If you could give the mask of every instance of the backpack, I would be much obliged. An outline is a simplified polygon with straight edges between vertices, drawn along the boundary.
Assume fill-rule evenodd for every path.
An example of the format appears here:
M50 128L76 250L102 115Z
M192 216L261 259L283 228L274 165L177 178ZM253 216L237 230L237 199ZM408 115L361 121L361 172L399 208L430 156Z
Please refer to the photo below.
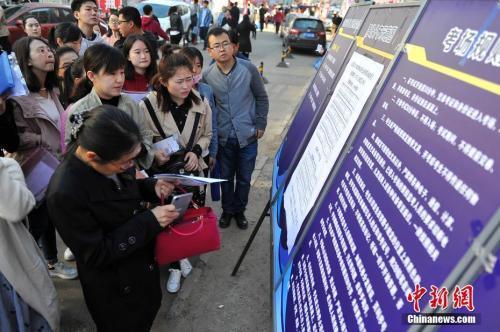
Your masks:
M182 32L183 30L183 26L182 21L180 16L177 12L170 14L170 30Z

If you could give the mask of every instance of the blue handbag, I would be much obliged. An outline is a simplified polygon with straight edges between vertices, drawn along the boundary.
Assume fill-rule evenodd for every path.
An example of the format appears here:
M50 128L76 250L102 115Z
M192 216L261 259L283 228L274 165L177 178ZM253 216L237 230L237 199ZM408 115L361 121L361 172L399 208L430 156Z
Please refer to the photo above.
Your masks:
M0 55L0 95L2 95L13 88L14 86L14 80L12 71L7 53L8 52L1 52Z

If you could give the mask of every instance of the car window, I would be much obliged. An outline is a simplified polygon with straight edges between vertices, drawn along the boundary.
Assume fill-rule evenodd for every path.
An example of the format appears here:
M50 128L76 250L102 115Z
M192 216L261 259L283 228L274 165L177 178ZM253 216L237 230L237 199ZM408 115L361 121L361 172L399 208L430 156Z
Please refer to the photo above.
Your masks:
M149 5L151 5L153 9L153 14L159 18L164 18L168 16L168 11L170 7L171 6L159 4L153 4L149 3ZM143 8L147 3L141 2L143 3L139 3L135 6L139 11L142 16L143 14Z
M43 24L50 23L50 9L52 8L37 8L30 11L23 15L23 18L27 16L33 16L37 19L40 24Z
M22 9L22 6L12 6L14 7L9 7L5 9L4 10L4 15L7 20L11 17L17 12L21 9Z
M320 30L324 27L323 26L321 22L316 20L302 19L296 19L294 23L293 27L297 29L304 30L310 29L313 30Z
M57 14L55 17L57 17L57 22L54 23L67 22L74 22L76 21L70 9L64 8L57 8L58 13Z

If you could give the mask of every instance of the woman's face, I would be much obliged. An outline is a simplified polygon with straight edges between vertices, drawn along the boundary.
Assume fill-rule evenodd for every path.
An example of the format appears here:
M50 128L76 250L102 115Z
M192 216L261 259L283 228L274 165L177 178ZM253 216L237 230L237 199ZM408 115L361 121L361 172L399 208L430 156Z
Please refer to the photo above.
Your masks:
M82 37L81 36L78 40L70 42L62 43L63 42L59 43L60 38L59 40L58 38L58 42L59 46L67 46L72 48L75 52L79 54L81 46L82 41Z
M87 72L87 76L93 84L93 86L100 98L106 99L110 99L120 95L125 80L124 69L125 68L121 68L111 73L106 72L104 68L97 73L90 71Z
M62 79L64 77L64 73L68 67L70 67L73 62L78 58L78 55L74 52L67 52L65 53L59 57L59 64L58 71L57 73L58 77Z
M34 71L49 72L54 71L54 66L55 60L54 55L50 47L45 43L39 40L33 40L30 44L29 64Z
M148 48L143 41L139 41L134 42L129 52L128 59L132 64L137 72L144 73L151 63L151 56Z
M184 100L189 94L193 86L193 72L187 67L179 67L173 76L165 82L161 81L163 86L165 86L172 98Z
M119 31L119 19L117 15L111 15L109 18L108 24L110 28L113 32Z
M29 36L34 37L41 37L41 27L39 23L36 18L28 18L26 21L24 29L25 33Z
M125 172L129 169L134 166L134 161L137 157L141 151L141 144L136 144L131 151L121 156L118 160L112 161L105 163L99 163L97 159L91 162L91 166L98 172L107 176Z
M202 64L199 58L197 57L196 56L193 62L194 75L198 75L202 73Z

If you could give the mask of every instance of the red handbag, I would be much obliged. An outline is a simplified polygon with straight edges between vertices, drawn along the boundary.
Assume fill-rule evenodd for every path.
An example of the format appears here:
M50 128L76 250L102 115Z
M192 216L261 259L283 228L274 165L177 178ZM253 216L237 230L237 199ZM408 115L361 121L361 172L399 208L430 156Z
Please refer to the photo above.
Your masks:
M217 225L217 218L211 207L202 207L198 209L188 209L185 214L182 221L168 227L156 237L156 243L155 252L157 263L163 265L183 259L220 249L220 237Z

